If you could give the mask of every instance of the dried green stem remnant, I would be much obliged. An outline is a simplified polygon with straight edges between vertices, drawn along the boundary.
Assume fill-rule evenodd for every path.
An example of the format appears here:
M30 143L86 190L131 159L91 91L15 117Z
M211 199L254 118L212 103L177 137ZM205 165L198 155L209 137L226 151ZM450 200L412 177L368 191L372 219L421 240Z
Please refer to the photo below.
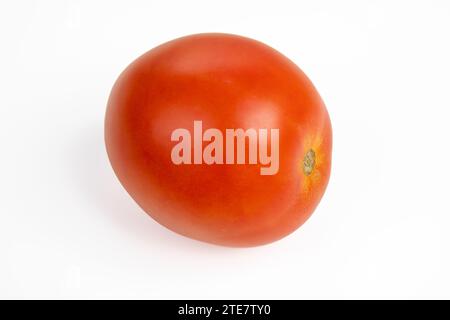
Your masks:
M306 154L303 160L303 171L306 176L309 176L312 172L314 170L315 164L315 153L311 148Z

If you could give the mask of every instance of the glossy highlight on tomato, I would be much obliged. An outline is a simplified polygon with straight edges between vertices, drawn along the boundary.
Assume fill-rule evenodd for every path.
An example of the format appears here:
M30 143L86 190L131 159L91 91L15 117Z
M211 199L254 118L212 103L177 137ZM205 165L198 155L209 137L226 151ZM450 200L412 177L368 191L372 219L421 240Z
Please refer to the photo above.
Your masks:
M324 103L310 80L294 63L277 51L258 41L235 35L213 33L186 36L165 43L149 51L130 64L117 79L108 102L105 121L105 142L111 164L122 185L141 208L159 223L176 232L191 238L219 245L239 247L257 246L275 241L291 233L304 223L316 208L325 191L330 176L332 143L332 131L329 116Z

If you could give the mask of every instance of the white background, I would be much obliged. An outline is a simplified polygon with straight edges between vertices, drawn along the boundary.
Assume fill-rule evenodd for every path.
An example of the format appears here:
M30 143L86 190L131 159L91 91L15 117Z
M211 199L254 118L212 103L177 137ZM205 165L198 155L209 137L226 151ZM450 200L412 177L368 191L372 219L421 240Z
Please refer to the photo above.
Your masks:
M1 1L0 9L0 298L418 298L450 298L450 143L450 1L418 1L176 1ZM142 212L119 184L108 162L103 141L103 119L109 91L119 73L135 58L158 44L186 34L212 31L234 33L258 39L276 48L297 63L315 83L330 112L334 130L334 161L330 184L318 209L305 225L287 238L267 246L247 249L234 249L208 245L179 236L163 228Z

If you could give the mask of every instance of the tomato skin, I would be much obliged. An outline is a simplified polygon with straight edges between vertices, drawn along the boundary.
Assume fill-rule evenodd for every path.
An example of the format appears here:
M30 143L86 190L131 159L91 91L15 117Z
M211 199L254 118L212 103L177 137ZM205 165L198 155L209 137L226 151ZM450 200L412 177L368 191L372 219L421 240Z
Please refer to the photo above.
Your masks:
M296 230L313 212L325 191L329 179L331 164L332 134L330 119L324 104L311 82L295 64L275 50L257 41L239 36L224 34L198 34L184 37L165 43L147 52L128 66L115 83L109 98L105 121L105 141L110 162L121 183L141 208L162 225L180 234L199 240L220 245L242 247L261 245L275 241ZM175 143L171 139L171 134L177 127L192 130L194 120L202 120L204 129L216 128L224 132L228 128L279 128L279 171L273 175L260 175L260 165L249 164L175 165L171 159L171 151ZM312 169L306 168L307 154L313 157Z

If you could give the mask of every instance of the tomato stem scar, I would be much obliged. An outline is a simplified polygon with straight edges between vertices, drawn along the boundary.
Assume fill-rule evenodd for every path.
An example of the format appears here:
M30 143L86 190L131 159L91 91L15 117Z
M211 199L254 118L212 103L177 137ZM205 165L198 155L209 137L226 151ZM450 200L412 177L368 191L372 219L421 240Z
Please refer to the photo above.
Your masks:
M315 164L315 157L316 157L315 153L311 148L305 155L305 156L303 160L303 171L306 176L309 176L312 172L314 170Z

